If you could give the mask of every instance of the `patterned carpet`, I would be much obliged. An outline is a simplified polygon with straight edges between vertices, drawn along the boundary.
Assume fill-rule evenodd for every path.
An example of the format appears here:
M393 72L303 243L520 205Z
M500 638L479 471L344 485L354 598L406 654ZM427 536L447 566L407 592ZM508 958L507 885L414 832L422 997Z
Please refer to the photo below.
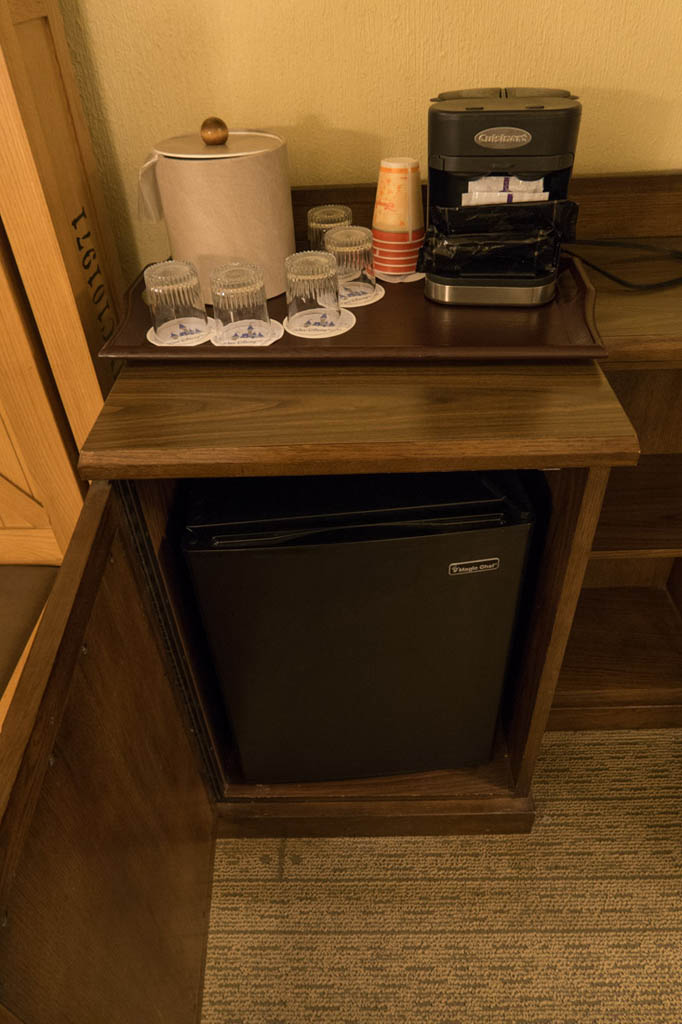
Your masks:
M682 1019L682 729L661 732L548 733L534 789L540 815L531 836L369 839L226 840L218 842L202 1024L603 1024L678 1024Z

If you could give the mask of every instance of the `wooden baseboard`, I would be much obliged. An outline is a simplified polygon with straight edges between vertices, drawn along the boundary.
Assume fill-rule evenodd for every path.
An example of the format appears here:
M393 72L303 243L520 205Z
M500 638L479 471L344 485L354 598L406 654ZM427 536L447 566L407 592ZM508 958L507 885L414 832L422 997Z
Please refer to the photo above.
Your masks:
M659 729L672 728L682 728L682 706L677 705L620 706L593 708L568 708L556 707L552 709L548 722L547 731L562 731Z
M217 838L280 837L349 837L527 833L531 831L535 816L534 802L529 797L505 797L507 798L458 800L434 799L391 801L345 801L303 800L272 803L266 808L261 800L253 803L223 802L217 805Z

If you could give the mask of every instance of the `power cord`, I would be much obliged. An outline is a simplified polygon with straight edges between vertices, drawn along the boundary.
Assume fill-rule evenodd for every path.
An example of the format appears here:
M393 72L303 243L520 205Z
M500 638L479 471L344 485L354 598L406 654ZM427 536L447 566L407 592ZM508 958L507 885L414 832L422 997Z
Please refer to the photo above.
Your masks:
M582 255L564 247L564 252L580 259L589 267L612 281L628 289L640 291L654 291L676 286L682 284L682 275L662 281L651 283L639 283L626 280L601 267L587 259ZM682 251L661 246L622 240L596 240L592 239L576 241L577 245L610 248L635 249L678 260L682 260Z

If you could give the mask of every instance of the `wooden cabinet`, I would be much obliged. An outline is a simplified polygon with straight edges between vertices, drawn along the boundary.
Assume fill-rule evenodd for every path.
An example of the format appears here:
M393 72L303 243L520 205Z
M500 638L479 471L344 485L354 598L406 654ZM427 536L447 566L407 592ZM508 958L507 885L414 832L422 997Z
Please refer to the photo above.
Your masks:
M611 465L632 465L639 455L636 436L599 368L593 364L544 366L366 367L179 365L165 363L124 367L81 453L80 472L92 479L118 479L144 570L175 659L177 674L217 798L218 831L222 835L362 835L524 831L531 827L534 815L531 781ZM500 717L493 761L483 766L393 778L350 780L344 782L261 786L242 784L234 772L225 718L209 666L203 664L194 629L171 536L167 530L176 482L191 476L248 476L509 468L545 471L552 509L524 651L512 675Z
M605 373L637 432L643 454L637 467L612 470L550 720L550 729L682 727L682 405L682 288L631 294L601 280L596 312L610 353ZM679 263L649 255L640 268L625 260L632 254L613 252L602 259L626 277L638 274L641 281L670 278L679 273ZM660 239L658 243L676 245L676 240Z
M89 137L80 107L56 0L0 0L0 113L3 125L3 145L0 151L0 325L3 341L0 351L0 563L59 564L81 510L84 488L75 474L76 455L98 413L112 379L111 368L101 364L96 371L93 356L115 325L120 303L120 273L99 190Z
M190 1024L198 1019L212 866L214 815L181 699L177 694L173 666L140 564L135 541L120 499L103 483L88 493L80 521L52 591L0 735L0 1019L19 1020L23 1024L62 1024L65 1020L103 1024L157 1020L173 1024Z

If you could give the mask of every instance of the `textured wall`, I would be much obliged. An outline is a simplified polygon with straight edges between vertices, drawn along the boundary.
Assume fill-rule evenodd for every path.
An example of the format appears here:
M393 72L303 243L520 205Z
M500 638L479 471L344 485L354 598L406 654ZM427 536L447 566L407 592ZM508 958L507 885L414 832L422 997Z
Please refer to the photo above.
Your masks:
M535 85L570 88L580 95L584 109L576 166L579 173L682 168L682 0L534 0L505 4L497 0L188 0L62 0L66 26L127 275L132 276L142 263L167 253L164 228L136 221L136 174L151 144L170 135L194 131L208 113L223 116L232 127L273 129L288 138L292 184L372 181L381 155L418 155L425 172L427 100L442 89L488 85Z

